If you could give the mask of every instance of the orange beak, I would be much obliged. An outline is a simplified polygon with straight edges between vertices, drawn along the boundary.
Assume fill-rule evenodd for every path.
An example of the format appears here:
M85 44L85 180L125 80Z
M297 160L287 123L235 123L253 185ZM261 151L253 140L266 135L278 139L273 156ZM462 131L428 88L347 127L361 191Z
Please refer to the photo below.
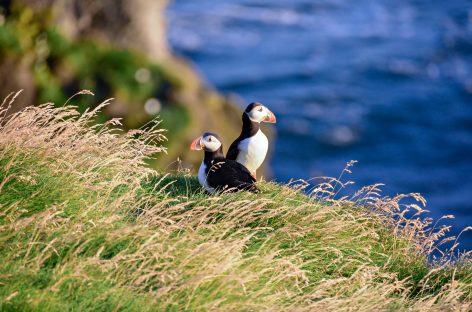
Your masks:
M190 149L193 150L202 150L203 146L202 147L201 141L202 137L200 136L198 137L194 140L192 142L190 146Z
M274 114L269 110L268 113L269 113L267 117L264 120L264 122L272 123L276 123L276 118Z

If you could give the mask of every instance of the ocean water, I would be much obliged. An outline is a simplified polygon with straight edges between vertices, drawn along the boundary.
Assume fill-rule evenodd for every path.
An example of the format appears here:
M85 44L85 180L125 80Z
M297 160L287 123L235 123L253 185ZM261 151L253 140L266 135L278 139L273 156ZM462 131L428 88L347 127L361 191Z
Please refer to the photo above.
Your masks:
M468 0L357 0L272 0L174 0L168 10L169 40L174 51L192 61L211 86L226 94L237 97L243 106L252 101L263 102L277 114L277 136L271 161L274 179L281 182L296 178L306 179L319 176L338 176L347 162L355 159L358 163L349 177L358 187L384 182L383 195L418 192L426 197L431 216L435 218L448 214L455 214L453 233L457 234L463 228L472 224L472 1ZM472 249L472 232L461 235L462 248Z

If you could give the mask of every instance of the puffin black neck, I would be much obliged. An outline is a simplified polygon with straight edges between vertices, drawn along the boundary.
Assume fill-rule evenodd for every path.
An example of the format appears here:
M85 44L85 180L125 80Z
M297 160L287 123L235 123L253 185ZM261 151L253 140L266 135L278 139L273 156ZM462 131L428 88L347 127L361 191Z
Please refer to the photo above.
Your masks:
M240 138L246 138L250 137L254 135L258 132L260 128L260 124L251 120L246 112L244 112L242 116L243 125L242 127L242 131L240 135Z
M223 147L221 145L220 148L216 151L213 152L209 151L205 151L204 158L204 163L208 165L209 164L214 160L217 159L224 159Z

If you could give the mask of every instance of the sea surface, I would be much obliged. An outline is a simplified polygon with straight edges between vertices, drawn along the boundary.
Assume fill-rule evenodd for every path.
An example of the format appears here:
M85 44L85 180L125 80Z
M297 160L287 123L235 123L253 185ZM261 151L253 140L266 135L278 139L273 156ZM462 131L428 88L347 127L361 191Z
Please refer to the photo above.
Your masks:
M271 161L274 179L281 182L299 178L307 179L320 176L338 176L349 160L359 161L348 177L357 187L384 182L383 194L392 196L399 193L420 192L428 201L429 216L436 218L454 213L454 234L472 223L472 0L319 0L265 0L174 0L168 10L169 40L174 51L192 61L210 86L228 95L238 98L242 106L253 101L263 102L277 114L277 136ZM461 235L462 248L472 249L472 231Z

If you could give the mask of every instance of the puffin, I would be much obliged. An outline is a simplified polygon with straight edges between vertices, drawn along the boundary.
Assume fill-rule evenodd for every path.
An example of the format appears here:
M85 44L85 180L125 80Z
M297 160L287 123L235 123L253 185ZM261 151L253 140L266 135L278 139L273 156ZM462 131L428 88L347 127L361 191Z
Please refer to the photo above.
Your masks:
M211 194L216 192L227 191L234 192L244 190L256 193L260 190L255 186L255 181L248 169L241 164L233 160L229 160L224 157L222 141L218 135L214 133L207 132L193 140L190 146L191 150L204 150L204 157L198 172L198 179L200 184Z
M256 179L256 171L262 164L266 156L268 149L268 140L264 133L260 129L260 122L276 123L276 117L269 109L260 103L255 102L248 105L242 115L243 124L241 133L237 139L232 143L227 153L226 158L231 160L235 160L243 165L250 171L252 176Z

